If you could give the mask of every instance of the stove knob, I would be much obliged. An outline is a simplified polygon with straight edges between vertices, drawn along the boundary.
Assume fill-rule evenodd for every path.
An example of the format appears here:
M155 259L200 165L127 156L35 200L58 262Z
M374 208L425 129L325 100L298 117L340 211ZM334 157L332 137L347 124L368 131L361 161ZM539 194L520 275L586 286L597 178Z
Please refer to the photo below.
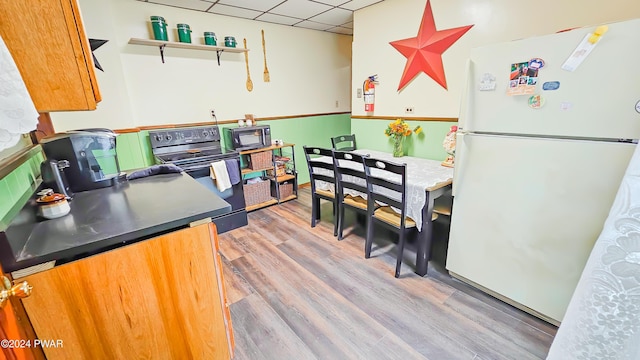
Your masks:
M159 134L155 136L155 139L159 142L161 142L163 139L162 135Z
M166 137L167 141L171 141L172 140L172 136L169 134L167 134Z
M209 132L205 130L204 132L203 130L203 136L205 137L209 136Z

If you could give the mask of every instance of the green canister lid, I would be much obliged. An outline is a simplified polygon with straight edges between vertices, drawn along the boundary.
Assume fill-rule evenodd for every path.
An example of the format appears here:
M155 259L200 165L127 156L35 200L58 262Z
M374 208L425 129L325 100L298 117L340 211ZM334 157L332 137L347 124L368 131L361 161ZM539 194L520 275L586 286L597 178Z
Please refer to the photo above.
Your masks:
M154 22L159 22L157 21L161 22L166 23L165 19L161 16L150 16L151 21Z
M190 26L187 24L177 24L177 28L183 30L190 30Z

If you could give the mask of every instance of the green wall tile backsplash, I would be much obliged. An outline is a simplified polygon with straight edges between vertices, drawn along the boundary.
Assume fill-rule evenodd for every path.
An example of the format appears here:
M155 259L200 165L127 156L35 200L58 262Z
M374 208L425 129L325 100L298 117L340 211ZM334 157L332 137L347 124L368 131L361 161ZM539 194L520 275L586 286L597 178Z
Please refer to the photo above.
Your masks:
M4 218L10 210L27 191L32 191L34 185L37 179L40 175L40 163L44 160L44 155L41 153L37 153L4 178L0 180L0 219Z

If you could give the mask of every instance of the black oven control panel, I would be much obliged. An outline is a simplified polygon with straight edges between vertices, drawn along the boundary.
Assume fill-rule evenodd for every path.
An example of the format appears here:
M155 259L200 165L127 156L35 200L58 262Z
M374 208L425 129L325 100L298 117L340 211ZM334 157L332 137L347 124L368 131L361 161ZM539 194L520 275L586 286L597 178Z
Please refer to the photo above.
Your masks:
M183 145L212 142L218 142L221 140L218 126L199 126L195 127L178 128L155 131L149 131L149 135L152 148Z

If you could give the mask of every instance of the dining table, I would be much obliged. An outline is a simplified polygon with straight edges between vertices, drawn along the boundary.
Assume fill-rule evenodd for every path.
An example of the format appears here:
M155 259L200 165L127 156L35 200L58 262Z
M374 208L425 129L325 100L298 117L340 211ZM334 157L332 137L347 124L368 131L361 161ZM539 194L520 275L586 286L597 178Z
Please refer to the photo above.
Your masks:
M434 200L446 193L451 188L453 179L453 168L442 166L440 161L409 156L395 157L389 153L381 151L366 149L359 149L351 152L377 159L406 165L406 215L415 221L418 233L416 248L416 273L421 276L427 275L428 263L430 255L433 230L433 224L431 220L433 214ZM320 181L316 181L316 189L334 191L333 185ZM350 189L345 189L346 194L366 198L366 194L362 194ZM362 170L362 165L351 162L344 165ZM353 177L345 180L358 183L363 180ZM333 161L329 157L320 161ZM392 181L398 181L398 179L388 178Z

